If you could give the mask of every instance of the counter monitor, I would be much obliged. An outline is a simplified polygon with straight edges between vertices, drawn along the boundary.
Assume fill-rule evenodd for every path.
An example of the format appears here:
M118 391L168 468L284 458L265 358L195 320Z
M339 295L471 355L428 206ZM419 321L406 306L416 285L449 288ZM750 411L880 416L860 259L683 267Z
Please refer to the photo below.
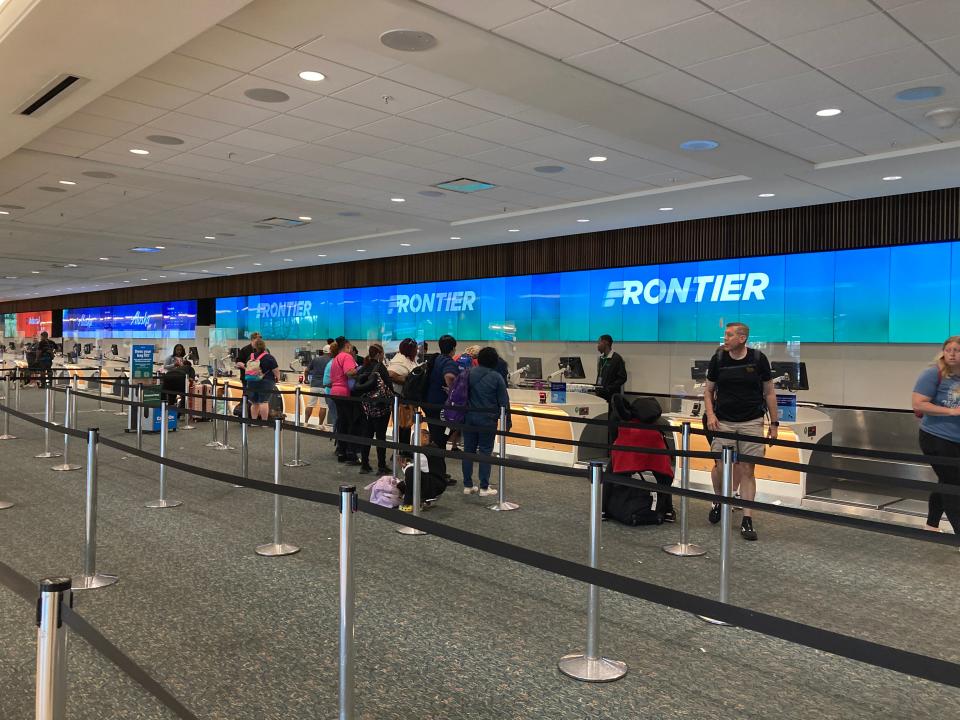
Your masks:
M530 379L542 379L543 375L541 358L523 357L519 357L517 363L517 370L527 368L522 377Z
M296 356L301 362L304 367L309 366L313 358L313 351L305 349L298 349L295 354Z
M199 364L200 360L197 346L190 346L188 353L188 359L195 364Z
M691 366L691 379L695 381L702 382L706 381L710 362L709 360L694 360Z
M788 378L781 382L781 386L794 391L803 390L809 390L809 382L805 362L791 361L771 361L771 367L773 372L774 378L788 376Z
M239 357L240 349L242 349L238 347L234 347L229 349L229 355L232 361L237 362Z
M93 344L89 343L85 343L83 346L83 354L86 355L90 355L93 351Z
M113 356L118 357L119 355L119 349L117 344L112 344L111 347L111 351Z
M559 367L568 369L564 376L567 379L585 379L586 377L582 361L580 356L559 357Z

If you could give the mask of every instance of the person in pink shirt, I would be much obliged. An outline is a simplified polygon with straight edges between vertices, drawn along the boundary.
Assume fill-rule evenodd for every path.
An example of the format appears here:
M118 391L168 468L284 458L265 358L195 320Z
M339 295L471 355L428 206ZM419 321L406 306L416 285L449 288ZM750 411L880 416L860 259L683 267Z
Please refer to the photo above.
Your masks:
M351 343L341 335L330 346L331 357L330 368L331 394L337 409L337 420L334 432L338 434L360 435L362 416L360 404L351 400L351 391L357 371L357 367ZM359 465L359 449L352 443L338 439L337 444L337 461L353 465Z

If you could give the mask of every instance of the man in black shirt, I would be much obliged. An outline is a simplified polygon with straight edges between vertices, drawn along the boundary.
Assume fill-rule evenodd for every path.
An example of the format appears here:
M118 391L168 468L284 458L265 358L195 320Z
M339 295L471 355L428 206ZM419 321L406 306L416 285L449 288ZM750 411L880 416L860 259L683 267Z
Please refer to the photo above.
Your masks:
M258 338L262 338L261 333L255 331L250 334L248 344L242 347L237 354L235 365L239 372L240 379L243 390L243 397L247 398L246 391L247 384L245 376L245 370L246 364L256 353L254 348L254 344ZM237 408L242 408L238 403Z
M767 438L776 439L779 425L776 395L772 381L773 375L769 361L761 351L746 346L749 335L749 326L735 321L726 325L723 345L710 360L704 396L706 426L707 430L761 437L764 433L764 414L768 412L771 419L767 432ZM732 482L734 489L738 488L742 499L753 501L756 494L755 467L753 463L738 460L740 455L761 456L765 455L765 444L757 441L712 438L711 447L712 452L721 452L724 445L736 448ZM745 540L757 540L757 535L752 525L752 512L746 507L740 531ZM718 461L712 470L712 478L715 494L722 493L721 471ZM709 514L709 521L714 524L720 521L720 504L714 504Z
M621 356L612 350L613 339L610 335L606 334L599 336L597 350L600 355L598 359L597 370L596 394L609 401L613 396L622 392L627 380L627 373L624 362Z
M52 366L56 349L56 345L49 338L47 332L42 332L37 347L37 364L40 371L39 386L42 388L52 384Z

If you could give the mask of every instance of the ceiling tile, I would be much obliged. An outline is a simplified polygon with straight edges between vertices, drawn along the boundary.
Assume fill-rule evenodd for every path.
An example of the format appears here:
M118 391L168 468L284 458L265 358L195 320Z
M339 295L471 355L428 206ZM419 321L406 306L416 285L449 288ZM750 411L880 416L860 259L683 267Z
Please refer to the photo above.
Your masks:
M746 27L772 42L788 37L819 29L876 12L876 7L867 0L803 0L802 12L798 12L797 0L748 0L727 3L723 11L726 16Z
M627 87L640 93L670 104L687 101L716 94L720 91L718 87L697 78L681 70L672 70L636 81L628 83Z
M345 132L334 136L326 138L318 143L319 144L362 155L372 155L396 148L399 144L388 139L377 137L361 132Z
M442 129L401 117L390 117L362 126L358 128L364 133L405 143L416 143L443 133Z
M440 74L429 71L412 64L406 64L385 72L382 76L399 83L433 93L444 97L448 97L470 89L470 85Z
M522 103L495 93L480 89L473 89L456 95L451 99L482 109L502 115L513 116L532 108Z
M349 67L373 74L381 74L404 63L389 56L371 52L350 43L340 41L327 37L321 37L299 48L300 51L322 58L328 59Z
M135 129L138 124L88 114L83 112L76 112L58 124L57 127L112 137L117 137Z
M669 66L652 57L621 43L616 43L602 48L566 58L564 62L618 84L623 84L669 70Z
M351 129L389 116L385 113L343 101L333 98L324 98L290 111L292 115L309 119L344 128Z
M391 114L400 114L428 104L440 100L440 96L386 79L377 77L362 82L335 94L335 98L360 105Z
M543 7L530 0L485 0L481 2L465 2L461 0L421 0L425 4L431 6L452 16L488 30L534 14L543 10Z
M214 140L236 131L236 126L226 124L181 113L173 112L151 121L147 126L175 134L180 133L209 140Z
M555 10L610 36L620 40L656 30L709 12L703 5L695 0L669 0L669 2L650 2L634 0L570 0L555 6Z
M960 4L955 0L923 0L891 10L890 14L923 41L927 42L945 39L960 34Z
M149 148L144 148L149 150L149 155L139 155L137 156L146 158L148 162L157 162L182 152L179 146L166 146L151 144ZM106 153L135 156L128 151L135 145L125 138L120 138L100 145L97 150Z
M273 153L285 152L302 144L300 141L249 129L245 129L234 133L221 139L222 142L252 149Z
M706 81L728 90L732 90L780 78L801 74L810 70L808 66L771 45L763 46L691 66L686 70Z
M323 60L304 52L292 51L256 69L252 74L320 95L329 95L371 78L371 74L328 60ZM325 79L317 82L303 80L298 76L301 71L316 71L325 75Z
M255 150L234 145L218 142L211 142L192 150L190 153L229 161L233 163L248 163L265 157L271 153L260 150Z
M446 178L442 172L435 170L426 170L405 165L378 158L364 157L341 164L345 167L381 176L429 185L443 182Z
M808 129L803 128L766 136L762 139L763 143L791 153L795 153L807 148L821 146L831 143L829 139Z
M444 99L403 114L405 118L422 122L449 130L458 130L497 119L497 115L463 103Z
M182 168L189 168L211 172L219 173L230 167L232 163L230 161L187 153L185 153L164 160L151 168L165 171L169 171L169 166L176 166Z
M524 165L545 165L554 164L551 159L513 148L502 147L481 152L470 156L471 159L507 168L514 168Z
M397 162L417 167L426 167L433 163L449 158L442 153L430 149L409 145L405 145L378 153L378 157Z
M99 147L111 141L112 138L101 135L67 129L58 127L54 127L41 134L37 139L42 142L50 142L81 149L86 151Z
M141 71L139 75L154 80L203 93L209 92L239 77L240 73L222 66L213 64L175 53L171 53L153 65Z
M854 90L862 91L897 83L908 82L914 79L948 72L949 68L926 47L918 43L907 48L877 55L824 69L826 73Z
M287 115L279 115L251 126L250 129L272 134L305 142L313 142L343 132L341 128Z
M760 138L775 134L788 132L801 129L799 125L792 122L770 112L764 112L738 118L734 118L724 121L723 125L729 129L751 138Z
M239 126L247 126L268 119L277 113L250 105L212 96L204 96L180 108L181 113Z
M906 47L917 42L912 37L885 14L875 13L781 40L778 45L816 67L823 68Z
M676 67L684 67L715 58L724 56L764 45L764 40L717 13L710 13L643 35L626 40L629 45Z
M521 145L524 150L548 157L567 162L583 165L590 165L588 158L596 153L597 146L593 143L566 136L555 134L550 134L526 141Z
M829 162L831 161L847 159L860 156L860 152L840 144L832 143L810 147L795 151L795 154L813 163Z
M82 111L89 114L106 117L137 124L147 123L166 113L163 109L153 107L116 98L103 96L85 106Z
M286 53L288 49L280 45L217 25L198 36L177 50L180 54L238 70L248 72Z
M550 130L558 132L566 132L574 130L584 124L577 120L541 110L531 109L519 113L513 116L515 119Z
M207 143L209 139L194 137L181 132L175 135L183 142L177 145L164 145L147 139L151 136L168 133L158 133L156 128L149 126L141 126L117 138L126 143L128 148L141 148L149 150L152 156L156 154L154 150L161 148L176 152L186 152L193 148Z
M824 108L829 99L849 92L845 87L820 71L813 71L802 74L737 89L736 94L756 104L771 110L819 100L825 101Z
M831 139L869 153L885 151L899 147L908 147L919 144L927 144L937 141L931 135L900 119L889 113L881 111L874 115L862 117L855 123L851 123L829 133Z
M680 104L679 107L698 116L714 122L721 122L732 118L743 117L755 114L760 110L757 106L730 93L722 93Z
M778 114L811 129L833 137L832 133L834 129L857 124L861 118L876 115L880 110L875 104L859 95L849 92L844 95L834 96L826 106L822 101L802 103L798 105L778 110ZM843 114L831 117L819 117L815 113L827 106L842 109Z
M171 110L176 109L199 97L201 93L146 78L135 76L109 91L108 96Z
M611 43L609 38L577 22L549 10L545 10L539 13L500 27L495 30L497 34L555 58L561 59L603 47Z
M952 37L942 40L929 43L929 46L956 70L960 71L960 34Z
M464 129L462 133L498 143L509 144L523 143L532 138L549 133L543 129L509 118L499 119Z
M358 154L334 147L314 144L309 145L304 145L285 153L287 156L296 158L300 160L323 165L333 165L355 159L360 156ZM321 168L315 167L311 174L318 172Z
M264 80L254 75L246 75L212 92L211 96L230 100L266 110L272 113L286 112L319 99L317 94L299 88L281 84L270 80ZM266 102L249 97L244 93L256 89L275 90L286 94L290 99L280 102Z
M916 108L925 111L933 107L942 107L946 106L955 107L960 106L960 75L953 73L942 74L913 79L909 81L880 87L862 92L862 95L877 104L891 111L901 115L913 115ZM896 94L902 90L921 86L925 87L936 86L944 88L941 96L924 101L904 101L896 99Z
M423 145L448 155L457 156L467 156L485 150L497 148L496 144L480 139L454 132L443 134L416 144Z

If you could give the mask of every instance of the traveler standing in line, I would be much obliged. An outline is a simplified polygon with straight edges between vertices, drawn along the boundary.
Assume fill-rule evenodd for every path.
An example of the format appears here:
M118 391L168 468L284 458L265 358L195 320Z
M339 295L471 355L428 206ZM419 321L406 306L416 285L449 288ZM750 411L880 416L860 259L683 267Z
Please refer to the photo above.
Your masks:
M174 393L167 401L171 404L175 404L182 409L186 404L188 378L193 379L196 373L190 361L186 359L186 350L182 344L178 343L174 346L172 353L165 360L163 367L165 374L163 386ZM183 398L178 401L178 396Z
M425 414L427 418L431 444L442 449L446 448L447 439L445 426L428 422L432 420L440 420L442 410L441 406L446 403L449 392L460 371L460 367L453 358L456 347L456 340L452 335L446 334L439 338L438 343L440 352L434 360L431 374L428 383ZM447 475L445 458L439 456L432 471L438 473L446 479Z
M463 353L454 358L460 368L460 372L468 372L479 364L477 358L481 348L479 345L472 345L465 349ZM451 429L448 440L451 450L456 451L460 451L461 430Z
M723 344L710 360L704 394L706 430L762 437L764 433L764 413L770 416L767 438L777 439L779 426L776 394L772 380L773 375L769 361L761 351L747 347L749 327L743 323L733 322L726 325ZM723 438L711 438L712 452L721 452L724 446L735 447L736 455L733 470L733 489L738 487L741 498L752 502L756 497L755 463L738 460L740 455L761 456L765 455L765 443L752 440L735 440ZM740 534L746 540L758 540L752 524L752 510L744 508ZM716 495L722 492L721 468L718 460L712 470L712 481ZM708 517L711 524L719 522L721 514L720 504L714 503Z
M322 391L326 394L327 414L326 423L333 431L337 425L337 406L335 401L330 392L332 385L331 378L332 362L328 362L323 372L322 383ZM331 349L330 356L331 360L336 353L332 351L336 345L335 340L328 344Z
M48 333L45 331L40 333L40 339L37 345L37 363L40 371L39 382L39 387L42 388L52 385L53 379L52 367L56 349L56 344L49 340Z
M243 397L247 398L247 403L251 402L247 395L247 382L245 376L245 368L246 364L255 352L254 344L256 340L262 337L258 331L250 332L249 343L241 348L238 353L235 361L235 365L239 372L243 393ZM250 417L254 416L251 408Z
M279 378L279 368L277 360L269 353L263 338L259 337L252 342L254 354L249 357L244 364L244 374L247 385L246 391L251 405L251 418L266 422L269 418L270 402L276 388L276 383Z
M331 346L330 377L331 384L330 393L334 398L337 410L337 424L334 429L335 433L349 435L360 435L360 411L359 402L354 402L350 397L358 369L354 357L352 344L341 335ZM358 456L359 448L349 441L338 438L337 461L352 465L360 464Z
M921 373L913 389L912 402L914 412L922 417L919 430L919 442L922 452L926 455L950 457L960 459L960 334L946 339L934 366L928 368ZM932 493L929 498L926 530L938 531L942 515L946 514L955 534L960 536L960 495ZM960 486L960 466L931 463L940 483Z
M597 367L596 394L609 402L613 396L622 393L627 380L627 373L623 359L619 354L612 350L613 340L610 335L605 334L598 337L597 348L599 355Z
M323 385L324 372L331 359L330 352L330 344L334 341L330 339L322 350L322 354L314 356L305 372L306 377L312 393L318 393L308 397L306 407L304 411L304 425L308 425L313 412L313 407L318 407L318 423L322 426L326 413L320 406L321 402L326 405L325 398L318 396L325 392Z
M465 453L487 455L492 454L501 407L506 409L507 431L511 424L509 400L505 381L497 369L499 355L493 347L485 347L478 352L478 366L469 370L468 383L468 408L464 421L465 425L481 429L463 431L463 448ZM489 486L491 467L489 463L479 462L479 489L473 485L473 461L463 459L462 466L464 488L463 493L468 495L479 492L481 496L497 495L497 489Z
M400 342L398 351L390 361L387 367L390 377L394 384L394 390L397 395L403 395L403 386L409 374L417 365L417 357L418 347L416 342L410 338L406 338ZM401 402L399 409L399 420L393 419L399 426L398 430L399 442L405 444L410 444L412 422L415 409L409 404Z
M392 408L392 384L387 369L384 364L384 351L381 345L374 343L368 347L368 352L356 377L356 383L353 394L358 397L366 396L371 397L379 396L378 401L368 408L361 404L363 424L362 436L387 441L387 428ZM372 470L369 461L371 445L360 445L361 467L360 474L369 474ZM377 474L381 476L390 473L390 469L386 467L386 447L376 447L378 461Z

